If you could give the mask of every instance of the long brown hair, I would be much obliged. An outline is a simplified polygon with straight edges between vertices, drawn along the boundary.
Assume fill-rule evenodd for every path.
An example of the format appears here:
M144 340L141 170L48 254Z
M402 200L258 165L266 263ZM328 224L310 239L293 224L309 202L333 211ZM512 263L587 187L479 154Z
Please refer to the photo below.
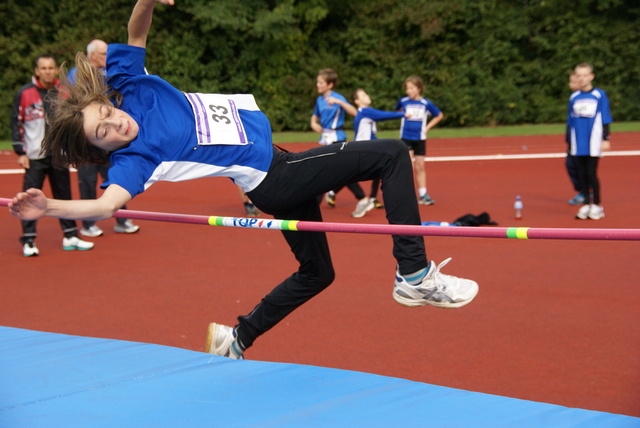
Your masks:
M52 114L48 119L49 125L42 146L42 153L50 153L54 167L65 168L72 166L80 166L87 163L106 163L109 159L109 153L89 143L84 132L84 115L82 110L90 104L96 102L107 105L113 105L110 99L115 99L119 105L121 95L110 91L105 81L105 77L101 71L90 65L87 58L82 52L78 52L75 59L76 69L74 82L69 82L64 63L61 68L61 88L58 96L53 102Z

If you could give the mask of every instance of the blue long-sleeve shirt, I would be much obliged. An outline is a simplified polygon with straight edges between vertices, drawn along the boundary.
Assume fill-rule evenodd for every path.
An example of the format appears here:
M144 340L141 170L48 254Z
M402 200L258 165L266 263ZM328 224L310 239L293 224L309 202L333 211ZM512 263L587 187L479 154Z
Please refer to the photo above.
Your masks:
M403 118L405 114L402 112L389 112L376 109L370 107L358 108L358 112L354 120L354 132L355 134L354 141L363 141L377 139L376 135L377 131L376 122L381 121Z

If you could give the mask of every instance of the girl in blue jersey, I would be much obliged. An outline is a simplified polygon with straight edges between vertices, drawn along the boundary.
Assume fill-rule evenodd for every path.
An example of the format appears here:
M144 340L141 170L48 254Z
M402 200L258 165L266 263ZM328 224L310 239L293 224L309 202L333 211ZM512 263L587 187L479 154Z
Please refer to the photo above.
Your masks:
M354 142L324 146L300 153L283 152L272 146L269 122L250 95L232 96L182 93L160 78L144 74L145 47L155 0L138 0L128 25L128 45L110 45L107 56L107 77L109 86L116 92L107 93L102 76L92 69L82 54L76 56L77 72L75 85L66 88L66 98L58 99L56 113L51 119L50 130L45 144L56 156L57 165L77 164L110 158L112 165L105 191L99 199L64 201L46 198L40 190L32 189L17 194L8 205L11 214L22 219L35 219L45 215L54 217L99 220L111 217L117 209L158 180L176 181L208 176L226 176L242 187L260 210L279 219L322 221L318 197L329 190L351 182L381 177L388 221L394 224L421 224L418 209L413 193L410 159L402 142L390 139L377 144ZM248 314L239 317L235 328L215 323L209 324L206 352L238 359L253 342L294 310L327 287L335 278L325 233L283 231L284 236L300 265L298 271L278 285ZM398 303L408 306L432 305L449 308L459 307L473 301L479 286L473 281L442 274L438 271L448 260L437 266L427 260L422 236L393 236L393 254L398 261L393 296ZM165 4L173 4L173 0L159 0Z
M424 84L421 78L417 76L408 76L403 85L407 96L400 99L395 108L406 113L410 116L402 120L400 134L401 138L407 145L410 151L414 167L419 196L419 203L423 205L430 205L435 202L427 192L426 175L424 161L426 150L427 132L443 119L443 113L429 100L423 97ZM428 121L429 116L434 117Z
M584 203L575 216L579 219L588 219L598 220L604 217L604 211L600 201L600 190L597 172L598 163L603 151L609 150L609 124L613 121L609 109L609 102L606 94L603 90L593 87L592 82L594 78L592 65L585 63L581 63L574 68L579 90L570 95L568 111L567 128L567 141L570 147L569 154L573 156L577 168L579 180L582 188L581 193L584 197Z
M401 112L389 112L371 108L371 99L364 89L358 88L352 95L352 102L357 108L357 113L354 122L354 141L368 141L377 139L376 135L377 131L376 122L402 118L406 115ZM374 203L372 208L383 208L382 204L377 200L377 194L380 184L380 179L375 177L372 181L370 196L370 200Z

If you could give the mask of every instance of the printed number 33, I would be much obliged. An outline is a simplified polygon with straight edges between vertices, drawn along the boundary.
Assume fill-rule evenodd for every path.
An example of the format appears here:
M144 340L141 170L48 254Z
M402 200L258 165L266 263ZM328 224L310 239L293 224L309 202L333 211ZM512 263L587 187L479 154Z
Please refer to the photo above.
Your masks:
M211 117L216 122L221 122L221 121L225 124L229 124L232 122L231 121L228 116L225 116L229 113L227 108L223 106L219 106L209 105L209 108L213 113Z

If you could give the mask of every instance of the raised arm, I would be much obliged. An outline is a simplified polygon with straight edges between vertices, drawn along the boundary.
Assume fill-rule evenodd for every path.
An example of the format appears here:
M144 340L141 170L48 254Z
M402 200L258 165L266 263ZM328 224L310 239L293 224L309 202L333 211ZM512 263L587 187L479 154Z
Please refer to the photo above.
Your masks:
M110 218L119 209L132 199L128 191L117 185L113 184L108 187L99 199L91 200L66 200L48 199L40 189L32 189L17 194L8 205L11 214L23 220L34 220L44 216L81 220L100 220Z
M134 7L128 25L128 44L134 46L146 48L146 41L151 26L154 7L157 2L168 5L173 5L175 0L139 0Z
M330 97L326 99L329 104L337 104L341 106L345 111L348 114L354 117L357 115L357 110L354 106L347 102L346 102L334 97Z

